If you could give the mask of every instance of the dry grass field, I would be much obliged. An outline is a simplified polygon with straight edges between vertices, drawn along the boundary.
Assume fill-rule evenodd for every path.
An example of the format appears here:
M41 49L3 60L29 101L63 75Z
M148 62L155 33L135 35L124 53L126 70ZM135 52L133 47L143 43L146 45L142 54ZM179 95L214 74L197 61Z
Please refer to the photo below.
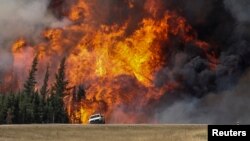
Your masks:
M11 126L7 125L0 125L0 141L207 141L207 125L15 125Z

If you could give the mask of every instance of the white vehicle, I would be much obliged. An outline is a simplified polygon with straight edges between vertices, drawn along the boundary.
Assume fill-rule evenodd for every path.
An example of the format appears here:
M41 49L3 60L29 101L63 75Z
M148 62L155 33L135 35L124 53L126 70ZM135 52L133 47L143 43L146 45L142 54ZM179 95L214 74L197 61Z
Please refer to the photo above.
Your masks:
M105 124L105 120L103 115L99 114L93 114L95 115L91 115L88 121L89 121L89 124Z

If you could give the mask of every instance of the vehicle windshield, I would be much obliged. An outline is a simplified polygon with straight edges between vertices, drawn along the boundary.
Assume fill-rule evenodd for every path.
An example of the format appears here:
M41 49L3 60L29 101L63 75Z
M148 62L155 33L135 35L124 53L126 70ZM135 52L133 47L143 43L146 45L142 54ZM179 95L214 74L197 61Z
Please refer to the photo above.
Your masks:
M99 113L98 115L93 115L89 118L93 118L100 117Z

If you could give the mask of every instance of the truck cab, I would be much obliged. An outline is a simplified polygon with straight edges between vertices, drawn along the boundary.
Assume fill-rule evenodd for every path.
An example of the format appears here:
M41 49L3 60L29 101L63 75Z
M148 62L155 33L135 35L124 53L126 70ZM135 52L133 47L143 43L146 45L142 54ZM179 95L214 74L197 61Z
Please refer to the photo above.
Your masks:
M89 124L105 124L105 120L104 116L99 113L98 114L94 114L89 117L89 121L88 119Z

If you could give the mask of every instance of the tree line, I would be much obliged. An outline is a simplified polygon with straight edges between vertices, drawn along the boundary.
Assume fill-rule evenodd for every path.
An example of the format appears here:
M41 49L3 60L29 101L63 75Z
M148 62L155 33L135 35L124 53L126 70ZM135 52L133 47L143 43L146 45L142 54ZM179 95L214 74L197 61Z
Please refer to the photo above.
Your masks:
M57 71L55 75L55 81L49 88L49 79L50 75L49 71L49 67L47 67L42 86L40 89L36 89L37 82L35 76L36 76L38 61L38 56L35 56L33 60L32 64L27 80L25 81L23 89L18 92L9 92L5 94L0 94L0 124L19 124L42 123L68 123L69 121L66 110L66 108L64 105L63 98L66 94L68 81L66 80L65 73L65 64L66 58L63 58L60 63L59 69Z

